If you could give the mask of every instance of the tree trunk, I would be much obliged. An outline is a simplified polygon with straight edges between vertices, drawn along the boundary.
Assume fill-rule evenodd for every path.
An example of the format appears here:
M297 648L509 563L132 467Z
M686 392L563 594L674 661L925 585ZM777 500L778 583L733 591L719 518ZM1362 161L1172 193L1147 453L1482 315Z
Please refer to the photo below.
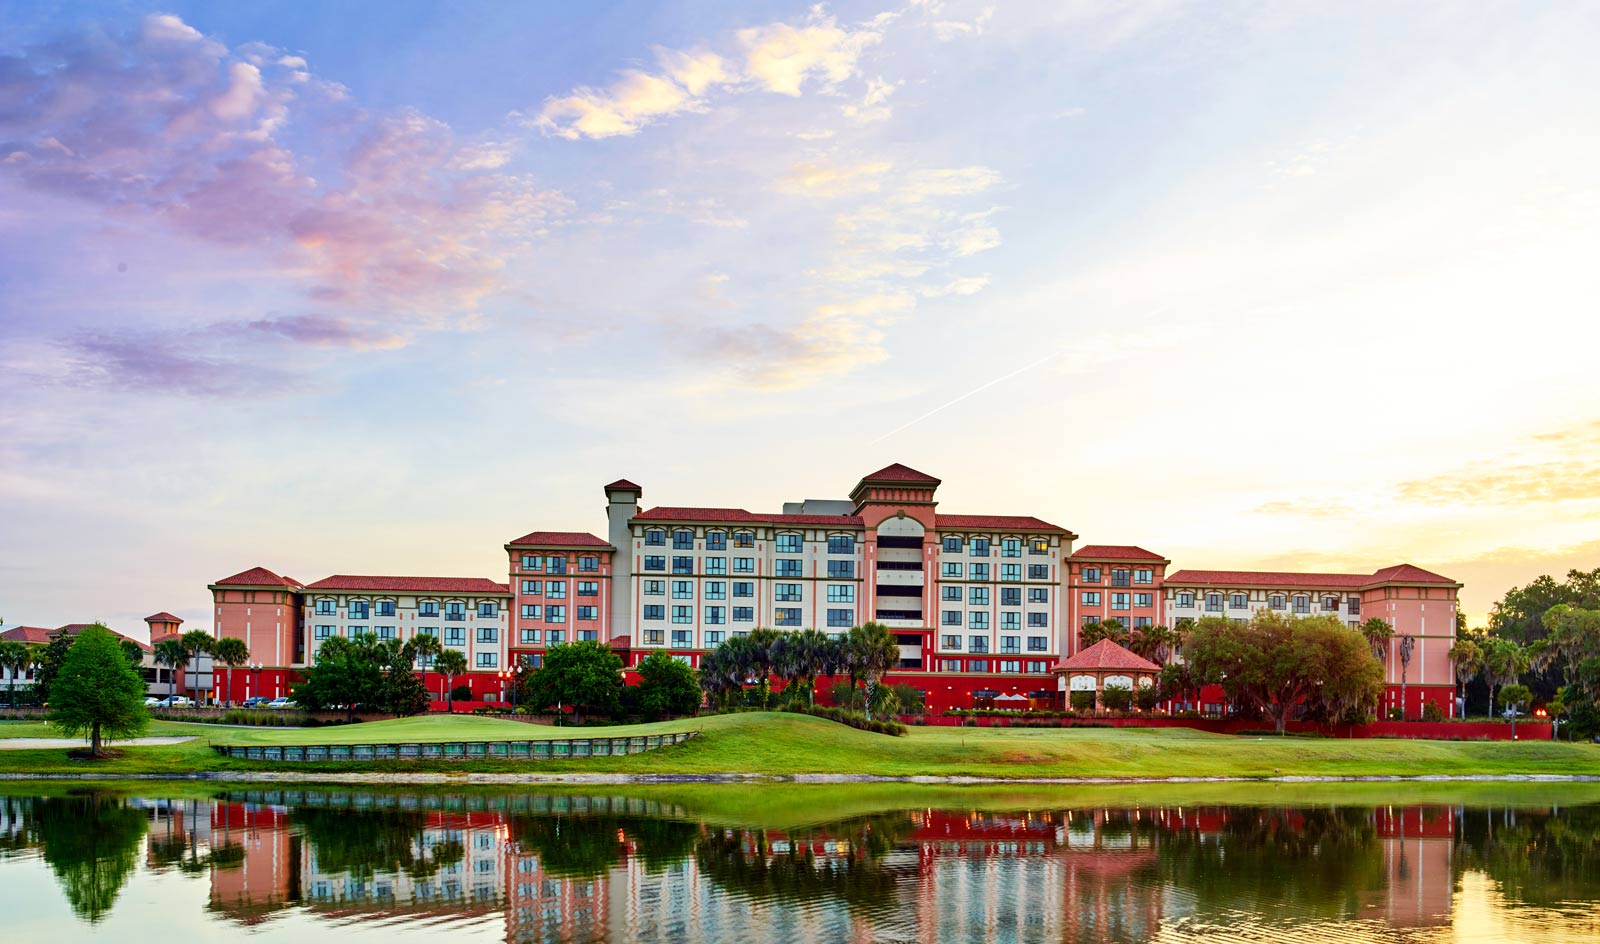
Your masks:
M92 756L99 757L102 753L102 747L101 726L99 722L95 722L91 728L91 752Z

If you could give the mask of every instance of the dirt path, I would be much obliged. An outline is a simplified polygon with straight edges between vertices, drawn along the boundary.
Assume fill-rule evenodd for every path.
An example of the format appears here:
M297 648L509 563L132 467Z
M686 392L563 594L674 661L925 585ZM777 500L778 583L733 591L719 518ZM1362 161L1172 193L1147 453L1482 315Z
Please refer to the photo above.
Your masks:
M72 748L87 746L88 740L75 738L0 738L0 750ZM137 738L112 742L104 742L109 746L117 747L136 746L164 746L182 743L193 740L194 736L156 736Z

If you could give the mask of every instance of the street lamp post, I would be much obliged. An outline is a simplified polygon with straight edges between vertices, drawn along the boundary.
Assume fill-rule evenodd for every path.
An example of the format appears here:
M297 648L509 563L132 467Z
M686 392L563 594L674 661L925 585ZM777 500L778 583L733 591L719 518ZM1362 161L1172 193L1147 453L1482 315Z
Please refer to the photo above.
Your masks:
M251 690L256 684L252 680L259 676L263 669L263 664L259 662L254 663L247 663L247 669L249 673L246 684L246 698L251 697Z

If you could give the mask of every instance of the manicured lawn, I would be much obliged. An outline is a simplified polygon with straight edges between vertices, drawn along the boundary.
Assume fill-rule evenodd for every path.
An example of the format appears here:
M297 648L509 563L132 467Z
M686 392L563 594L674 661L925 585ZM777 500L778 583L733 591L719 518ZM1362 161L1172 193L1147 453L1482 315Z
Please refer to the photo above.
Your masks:
M1269 777L1277 775L1600 774L1600 745L1543 742L1468 742L1241 737L1178 729L1091 729L914 728L904 739L870 734L819 719L792 714L748 713L681 720L659 724L600 728L557 728L469 716L434 716L319 729L239 728L165 723L151 734L197 734L197 741L170 747L127 748L120 759L91 763L67 760L64 751L0 751L0 772L181 773L199 771L297 770L301 771L600 772L651 774L868 774L884 776L1061 777ZM251 744L362 743L626 736L689 730L702 732L694 741L633 756L539 761L402 762L285 765L223 759L209 749L208 743Z

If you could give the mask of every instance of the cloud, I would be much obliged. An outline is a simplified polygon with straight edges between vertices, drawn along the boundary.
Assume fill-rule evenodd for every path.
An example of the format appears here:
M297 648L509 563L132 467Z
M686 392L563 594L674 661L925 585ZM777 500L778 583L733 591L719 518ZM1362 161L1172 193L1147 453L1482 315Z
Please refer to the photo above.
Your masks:
M778 189L784 192L826 198L874 192L880 189L884 177L892 167L891 163L883 161L870 161L851 165L834 165L817 162L804 162L795 164L787 175L780 179Z
M885 327L914 308L916 299L908 295L871 295L818 306L811 315L790 329L769 325L715 326L699 330L688 338L693 353L730 366L728 379L733 385L770 392L806 386L822 377L841 374L885 360L888 356L882 347Z
M1355 514L1355 509L1349 504L1311 499L1290 501L1282 500L1263 503L1254 510L1258 513L1266 515L1326 519L1342 519Z
M886 120L892 116L892 108L885 103L896 90L900 83L890 83L881 78L868 80L866 92L859 103L852 103L841 106L841 112L845 117L862 124Z
M621 78L606 89L580 87L568 96L547 101L536 120L536 124L550 134L571 140L587 137L594 139L635 134L652 120L701 107L698 99L686 89L670 79L630 69Z
M67 367L57 381L70 386L96 387L140 393L178 394L211 398L249 398L282 393L305 382L303 376L269 363L242 364L239 360L195 344L194 339L165 332L122 331L85 333L74 338L66 345Z
M409 339L403 334L388 330L380 326L318 314L301 315L263 319L243 324L237 332L242 335L251 333L279 338L292 342L317 347L329 347L359 350L382 350L403 347Z
M853 31L839 26L835 18L815 8L805 24L799 27L778 23L738 31L738 40L745 49L745 72L749 78L768 91L798 97L807 83L813 79L825 87L834 86L853 75L863 51L883 40L882 31L869 27Z
M1422 505L1514 506L1534 503L1600 500L1600 421L1529 438L1535 445L1531 451L1512 452L1494 461L1478 462L1434 476L1402 482L1396 489L1397 497L1404 502Z
M988 286L991 278L987 275L960 277L948 282L941 286L923 288L920 293L925 297L966 296L975 294Z

